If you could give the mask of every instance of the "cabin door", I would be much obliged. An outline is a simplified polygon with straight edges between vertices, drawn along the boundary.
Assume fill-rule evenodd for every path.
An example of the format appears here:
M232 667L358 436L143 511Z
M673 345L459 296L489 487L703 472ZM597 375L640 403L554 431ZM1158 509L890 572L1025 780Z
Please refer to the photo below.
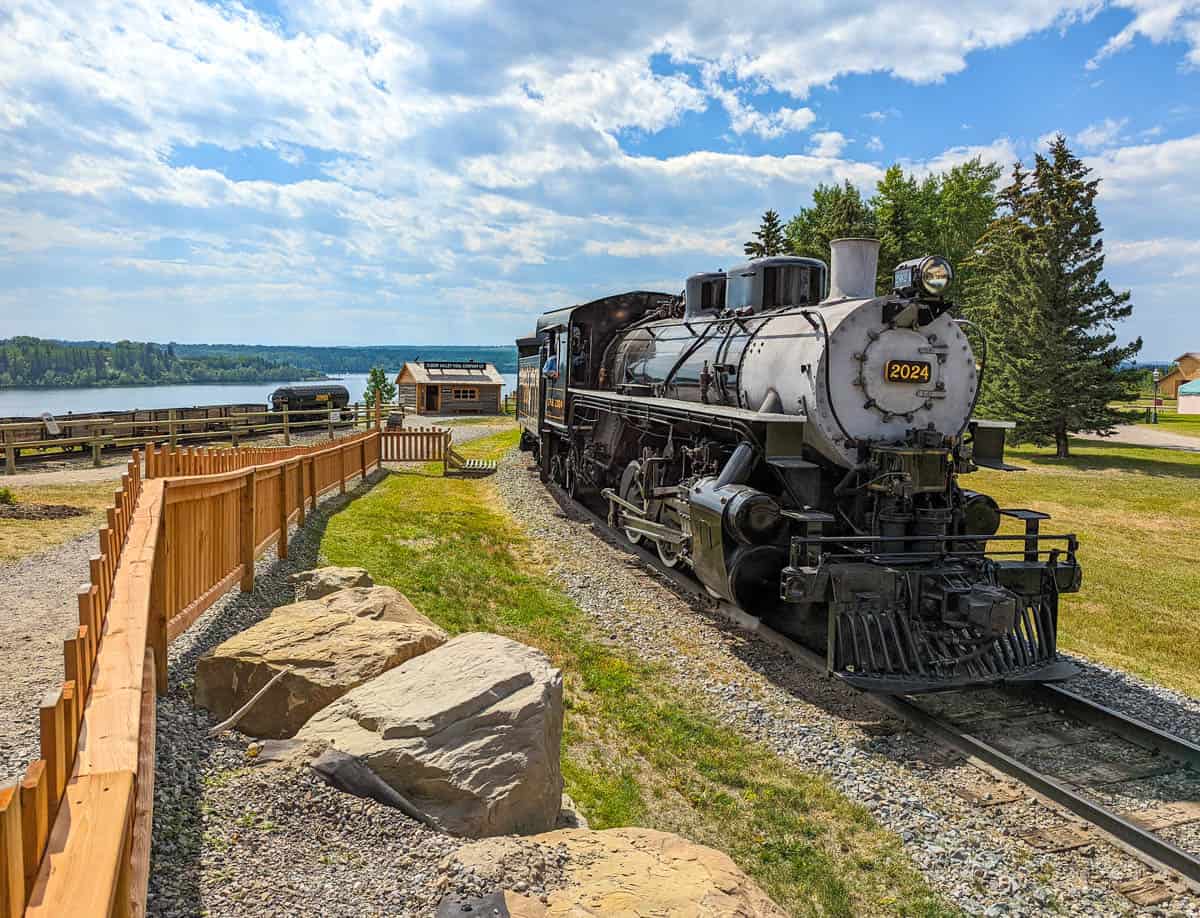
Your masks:
M430 385L425 387L425 411L438 411L440 404L439 394L441 389L435 385Z

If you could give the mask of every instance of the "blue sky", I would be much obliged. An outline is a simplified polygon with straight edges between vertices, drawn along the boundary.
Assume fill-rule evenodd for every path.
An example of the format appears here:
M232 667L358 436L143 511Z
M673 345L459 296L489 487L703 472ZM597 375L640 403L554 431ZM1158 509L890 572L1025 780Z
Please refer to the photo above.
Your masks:
M923 174L979 155L1011 165L1061 130L1100 177L1109 280L1133 293L1135 316L1120 333L1145 337L1144 357L1165 360L1200 343L1200 0L1015 0L1006 4L912 0L764 0L748 11L713 0L643 3L456 0L273 0L246 4L181 0L8 1L0 18L0 335L281 343L502 343L526 332L544 309L632 287L677 290L687 274L733 263L764 208L789 216L809 201L814 184L849 179L868 193L890 162Z

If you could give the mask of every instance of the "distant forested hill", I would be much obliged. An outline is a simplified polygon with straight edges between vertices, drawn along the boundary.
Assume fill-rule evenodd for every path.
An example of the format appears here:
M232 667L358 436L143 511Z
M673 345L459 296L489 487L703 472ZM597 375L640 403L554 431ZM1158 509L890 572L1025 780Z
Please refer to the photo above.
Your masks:
M319 371L252 354L182 354L177 346L132 341L72 343L25 337L0 339L0 387L69 387L191 383L287 381L322 377Z
M404 362L420 358L424 360L474 360L493 363L501 373L515 373L517 369L517 355L515 346L424 346L406 345L343 347L201 344L175 344L176 354L190 356L208 356L217 355L260 358L332 374L343 373L364 373L375 367L397 372Z

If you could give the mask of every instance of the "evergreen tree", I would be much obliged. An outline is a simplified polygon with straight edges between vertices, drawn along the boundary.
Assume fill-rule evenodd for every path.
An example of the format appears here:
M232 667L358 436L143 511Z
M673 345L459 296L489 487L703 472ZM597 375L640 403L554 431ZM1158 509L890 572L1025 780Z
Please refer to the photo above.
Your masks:
M830 258L829 242L835 238L876 235L875 215L857 188L847 181L842 185L818 185L813 191L813 206L802 209L786 226L787 244L792 254L818 258L828 263Z
M381 404L388 404L395 400L397 392L396 387L383 369L377 367L371 369L368 374L368 378L363 398L365 403L370 407L374 407L378 399Z
M870 202L875 217L877 234L881 244L880 249L877 282L879 289L889 290L893 270L896 265L906 260L930 253L928 216L927 211L928 198L913 176L906 176L901 166L892 164L878 183L876 193Z
M1069 457L1069 434L1077 432L1107 433L1126 417L1109 406L1135 395L1136 372L1125 367L1141 348L1141 339L1118 345L1115 326L1133 313L1129 292L1115 292L1101 276L1104 264L1100 222L1094 205L1099 183L1059 135L1046 156L1038 154L1031 174L1016 163L1011 183L998 194L1005 211L987 230L972 261L968 314L986 330L990 350L981 410L1017 422L1017 438L1039 445L1055 443L1058 458Z
M787 254L787 242L784 235L784 230L778 212L774 210L768 210L763 215L759 229L755 231L753 239L744 243L744 253L751 258L758 258Z

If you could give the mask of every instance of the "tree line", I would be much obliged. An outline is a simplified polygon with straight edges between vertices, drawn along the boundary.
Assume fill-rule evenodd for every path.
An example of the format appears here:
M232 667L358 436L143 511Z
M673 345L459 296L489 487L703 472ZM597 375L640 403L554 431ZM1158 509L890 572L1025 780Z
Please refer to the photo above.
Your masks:
M251 355L219 355L191 356L180 354L178 346L124 340L113 343L69 343L22 336L0 341L0 387L69 387L156 384L257 382L322 378L321 372Z
M978 158L920 179L893 164L867 199L852 183L816 186L812 202L784 224L776 210L767 211L744 251L750 257L790 254L828 259L831 239L866 235L881 240L877 292L890 292L892 268L903 261L932 253L946 256L955 268L954 313L966 321L979 355L985 338L987 358L977 415L1016 421L1016 439L1038 445L1055 444L1057 456L1068 457L1070 433L1106 433L1130 418L1112 405L1136 397L1140 377L1131 363L1142 347L1141 337L1120 344L1116 326L1133 314L1130 292L1115 292L1104 278L1102 228L1095 205L1099 182L1059 135L1044 154L1035 154L1031 169L1018 160L1001 188L1002 168Z
M372 368L383 367L398 371L405 362L417 360L459 361L474 360L494 364L501 373L515 373L517 369L516 349L512 346L432 346L410 345L348 346L235 345L226 344L180 344L176 346L178 354L192 356L220 355L242 357L255 357L282 362L299 367L331 373L368 373Z

